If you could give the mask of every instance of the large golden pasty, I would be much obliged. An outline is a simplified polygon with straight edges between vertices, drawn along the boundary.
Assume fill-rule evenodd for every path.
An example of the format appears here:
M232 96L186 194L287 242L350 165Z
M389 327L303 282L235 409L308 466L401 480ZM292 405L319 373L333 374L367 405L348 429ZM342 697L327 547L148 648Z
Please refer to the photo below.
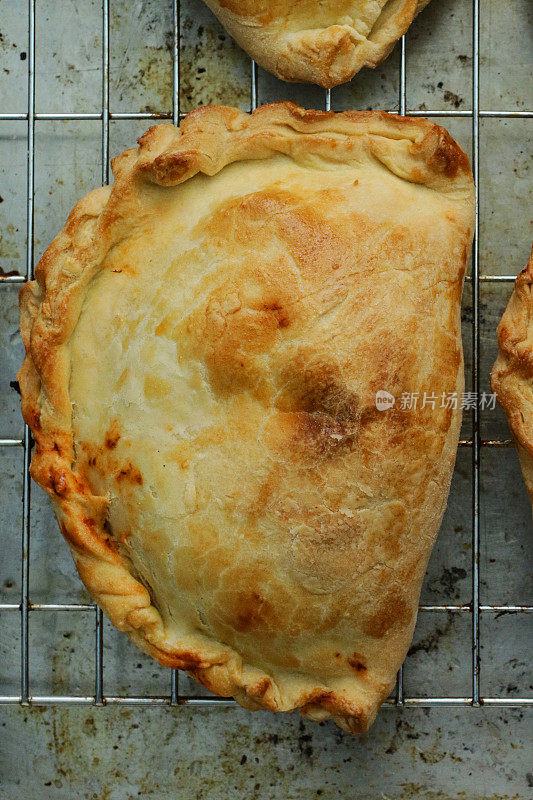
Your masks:
M491 374L491 386L507 416L510 428L515 441L524 477L530 498L533 502L533 296L533 250L528 265L517 277L514 290L506 310L498 327L499 354Z
M164 664L185 669L216 694L234 696L242 706L280 711L297 708L318 721L332 715L350 732L365 731L393 684L412 637L422 579L447 499L459 433L460 413L440 397L463 390L460 302L462 281L473 228L472 177L466 156L444 130L433 123L372 112L328 114L279 103L259 108L252 116L226 107L207 107L191 113L180 127L156 126L113 162L114 186L97 189L79 203L37 267L36 280L21 290L22 328L27 357L20 373L24 415L37 439L31 474L49 493L83 581L114 624ZM375 400L380 390L398 398L392 407L378 411ZM409 408L401 394L419 393L417 406ZM435 398L422 409L423 392Z
M315 83L325 87L332 87L350 80L363 66L375 67L387 57L396 43L407 30L417 14L428 4L428 0L306 0L204 0L238 43L261 66L287 81Z

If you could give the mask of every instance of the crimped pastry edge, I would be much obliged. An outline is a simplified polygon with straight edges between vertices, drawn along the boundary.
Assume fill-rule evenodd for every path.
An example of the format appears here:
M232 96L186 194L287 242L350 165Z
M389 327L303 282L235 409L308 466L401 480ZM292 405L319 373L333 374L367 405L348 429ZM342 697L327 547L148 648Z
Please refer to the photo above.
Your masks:
M77 203L62 230L44 253L36 269L36 280L26 284L20 291L21 329L27 356L18 374L21 390L23 415L36 441L30 474L50 495L62 533L70 546L78 572L92 596L117 628L126 632L135 643L165 666L184 669L217 695L234 696L243 707L281 711L299 708L303 714L318 720L332 716L339 725L353 734L367 731L390 687L378 697L358 691L355 700L322 685L302 691L296 702L289 703L269 675L243 661L235 651L204 636L195 637L195 645L171 640L146 588L131 573L128 562L114 548L112 534L106 527L106 498L94 495L89 484L75 470L75 455L68 390L69 374L68 341L76 326L86 288L99 269L123 222L119 208L133 199L137 180L166 186L181 183L200 171L212 176L230 162L244 158L263 158L270 153L312 145L301 134L324 133L323 146L327 148L327 134L363 138L373 157L404 179L455 192L470 192L471 174L466 156L442 128L424 119L411 120L380 112L346 112L339 114L303 110L292 104L280 103L259 108L252 116L226 107L205 107L189 114L178 129L168 125L155 126L139 139L139 148L128 150L113 160L114 186L96 189ZM450 428L442 458L453 458L459 433L458 420ZM395 170L388 147L397 148L407 144L408 156L401 155L401 170ZM412 173L406 172L406 160L410 162Z
M406 32L415 18L431 0L401 0L395 4L399 6L383 28L377 22L372 31L372 38L364 38L346 23L291 32L282 31L275 23L270 26L247 25L246 19L228 9L218 0L204 0L232 36L255 61L279 78L288 82L307 82L330 88L349 81L364 67L374 68L383 62L391 52L397 42Z
M516 444L524 478L531 501L533 502L533 346L530 327L533 316L533 248L528 263L516 278L514 289L506 309L498 326L499 353L491 373L491 387L506 414L511 431Z

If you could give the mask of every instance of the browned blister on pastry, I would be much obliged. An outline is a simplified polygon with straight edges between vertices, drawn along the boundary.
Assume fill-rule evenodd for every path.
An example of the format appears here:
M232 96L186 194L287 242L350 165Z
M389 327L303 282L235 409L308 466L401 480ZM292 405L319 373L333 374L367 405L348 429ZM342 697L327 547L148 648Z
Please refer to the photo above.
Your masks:
M24 415L36 439L31 474L49 493L83 582L114 624L165 665L186 669L213 692L234 697L244 706L279 711L297 708L314 720L333 716L347 731L364 732L389 692L412 637L422 579L447 499L460 428L460 410L445 407L440 399L464 387L459 302L473 225L472 177L466 156L444 130L429 121L404 119L378 112L331 114L305 111L291 104L274 104L249 115L227 107L206 107L190 114L178 129L166 124L151 129L113 162L114 186L98 189L79 202L37 267L36 276L21 292L22 331L27 354L20 376ZM376 392L393 394L397 403L383 411L376 408ZM399 399L419 393L416 409ZM424 391L438 400L422 408Z
M524 477L531 500L533 501L533 295L533 250L528 265L517 277L514 290L498 328L499 354L491 374L491 384L499 402L505 411L517 449Z
M285 81L314 83L326 87L332 87L350 80L363 67L375 67L387 57L396 43L405 33L418 13L428 4L429 0L327 0L323 3L315 0L204 0L242 48L263 67Z

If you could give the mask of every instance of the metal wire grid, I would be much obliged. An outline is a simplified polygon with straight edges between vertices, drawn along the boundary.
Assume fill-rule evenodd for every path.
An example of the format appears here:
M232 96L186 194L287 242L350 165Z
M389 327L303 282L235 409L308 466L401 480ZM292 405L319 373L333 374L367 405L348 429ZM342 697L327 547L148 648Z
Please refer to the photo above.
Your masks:
M29 470L32 442L29 428L25 425L23 439L0 439L0 447L23 447L22 583L20 604L0 603L0 611L20 612L21 646L20 695L0 695L0 704L45 705L51 704L208 705L234 704L234 700L215 697L187 696L180 695L178 671L172 669L169 694L160 696L106 696L104 692L103 669L103 618L101 610L92 604L31 604L29 592L30 503L30 483ZM473 144L472 163L476 186L476 213L471 276L473 312L472 390L479 400L472 412L473 438L459 442L461 447L471 448L473 473L472 490L472 601L466 605L421 605L418 610L428 613L447 612L471 615L471 693L461 697L406 697L403 688L403 668L399 671L395 698L386 702L384 706L470 706L491 705L516 707L533 705L533 698L482 697L480 690L480 614L532 613L533 605L481 605L479 561L480 547L480 455L483 447L512 447L511 440L482 440L480 428L480 337L479 292L481 282L513 282L514 275L481 275L479 269L479 124L481 118L533 118L533 110L509 111L485 111L480 109L480 0L473 0L473 72L472 111L455 110L417 111L408 109L406 87L406 40L402 37L401 44L398 108L389 110L405 116L471 118ZM171 119L175 125L184 117L180 110L179 82L180 60L180 17L179 0L172 0L173 16L172 68L173 72L172 111L159 113L111 112L109 108L110 26L110 0L102 0L102 107L99 113L35 113L35 24L36 0L28 0L28 108L26 113L0 112L0 121L20 120L27 121L27 239L25 276L11 275L3 279L0 285L20 284L34 277L34 199L35 121L40 120L101 120L102 183L107 183L109 176L109 124L111 119L152 120ZM95 614L95 682L93 695L31 695L29 679L29 611L75 611ZM250 111L255 110L258 100L258 67L252 60L250 96ZM325 110L331 110L331 90L325 90Z

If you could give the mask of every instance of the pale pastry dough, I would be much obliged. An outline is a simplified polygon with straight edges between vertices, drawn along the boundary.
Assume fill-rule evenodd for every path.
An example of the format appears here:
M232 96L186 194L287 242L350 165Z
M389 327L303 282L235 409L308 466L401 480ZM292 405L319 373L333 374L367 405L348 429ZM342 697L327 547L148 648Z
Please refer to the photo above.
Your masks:
M491 386L505 412L516 444L524 478L530 497L533 503L533 297L533 249L528 265L517 277L514 290L506 310L498 327L499 354L491 374Z
M31 474L49 493L83 581L113 623L163 664L185 669L215 693L234 697L247 708L296 709L318 721L330 716L351 733L365 731L391 688L412 636L423 575L447 499L460 428L460 410L442 407L441 396L463 389L460 303L463 275L472 236L474 207L472 176L466 156L445 131L433 123L372 112L328 114L277 104L260 108L251 116L226 107L207 107L191 113L177 129L170 125L155 126L113 162L115 185L98 189L80 201L36 268L36 279L21 291L22 330L27 356L19 375L24 415L36 439ZM394 407L377 411L374 396L383 389L397 397ZM418 392L417 408L403 407L402 394ZM423 408L423 392L437 399Z
M332 87L350 80L363 66L374 67L383 61L410 26L415 16L428 4L429 0L328 0L321 2L313 0L204 0L239 45L263 67L285 81L314 83L326 87Z

